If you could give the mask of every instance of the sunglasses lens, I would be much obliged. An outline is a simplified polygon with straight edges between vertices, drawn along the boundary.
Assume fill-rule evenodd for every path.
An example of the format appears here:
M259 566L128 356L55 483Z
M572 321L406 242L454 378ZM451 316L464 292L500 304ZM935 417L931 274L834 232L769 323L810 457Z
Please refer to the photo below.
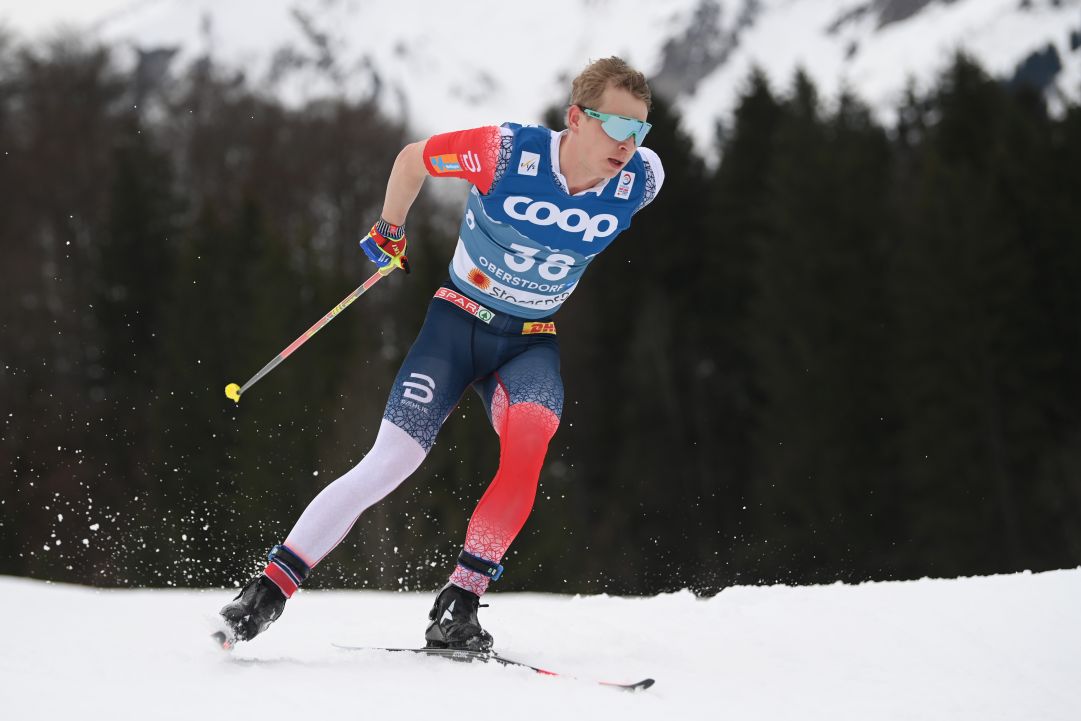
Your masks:
M602 127L609 136L618 141L622 141L634 134L636 145L641 146L650 128L650 124L636 119L617 116L611 116L602 123Z

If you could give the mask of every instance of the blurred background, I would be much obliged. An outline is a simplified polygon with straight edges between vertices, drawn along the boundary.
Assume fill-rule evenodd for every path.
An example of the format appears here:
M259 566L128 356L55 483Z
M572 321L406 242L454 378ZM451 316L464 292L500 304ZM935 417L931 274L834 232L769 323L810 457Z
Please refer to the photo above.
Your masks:
M226 382L244 382L373 271L355 243L379 214L390 166L400 146L432 133L506 121L561 124L571 78L590 60L618 53L651 77L656 96L648 145L662 156L668 178L657 201L597 261L559 317L567 406L546 463L534 513L511 549L500 590L648 594L683 588L707 595L731 584L852 582L1073 567L1081 556L1081 0L802 0L554 1L548 4L301 1L0 3L0 573L105 586L215 586L246 580L319 489L360 460L374 439L390 384L450 259L467 186L459 181L429 182L408 220L413 275L395 274L357 302L234 405L222 395ZM499 447L476 397L466 397L417 475L366 515L312 578L311 587L434 589L446 578L472 509L495 471Z

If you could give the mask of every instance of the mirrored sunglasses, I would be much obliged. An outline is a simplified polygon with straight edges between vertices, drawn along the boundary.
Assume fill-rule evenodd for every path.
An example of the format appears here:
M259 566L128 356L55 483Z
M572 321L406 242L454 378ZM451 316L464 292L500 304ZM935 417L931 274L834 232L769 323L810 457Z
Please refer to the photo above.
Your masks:
M640 147L652 126L648 122L629 117L599 112L592 109L582 107L583 112L588 116L600 120L604 131L614 140L623 141L633 135L635 139L636 146Z

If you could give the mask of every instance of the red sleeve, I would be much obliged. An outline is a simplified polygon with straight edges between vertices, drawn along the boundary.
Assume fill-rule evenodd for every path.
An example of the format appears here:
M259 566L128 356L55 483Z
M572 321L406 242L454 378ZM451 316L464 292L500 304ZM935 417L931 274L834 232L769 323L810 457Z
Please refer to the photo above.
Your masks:
M429 174L438 177L464 178L472 183L483 193L487 193L493 182L500 146L500 130L496 125L435 135L428 139L424 148L424 163Z

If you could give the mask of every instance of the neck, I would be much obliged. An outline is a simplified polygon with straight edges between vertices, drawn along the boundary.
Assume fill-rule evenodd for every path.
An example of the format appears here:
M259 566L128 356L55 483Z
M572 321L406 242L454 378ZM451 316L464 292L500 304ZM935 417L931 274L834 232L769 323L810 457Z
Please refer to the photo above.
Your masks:
M561 137L559 152L559 162L562 173L567 182L569 192L572 195L595 186L604 179L598 176L592 176L581 161L574 141L574 136L568 132Z

